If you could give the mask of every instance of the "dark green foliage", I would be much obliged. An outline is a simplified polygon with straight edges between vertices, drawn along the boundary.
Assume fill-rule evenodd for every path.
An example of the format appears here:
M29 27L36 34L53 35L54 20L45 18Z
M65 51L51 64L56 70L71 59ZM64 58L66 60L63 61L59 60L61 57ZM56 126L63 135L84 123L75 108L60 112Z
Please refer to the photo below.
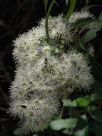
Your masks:
M70 6L65 17L66 17L67 20L69 17L70 17L74 10L76 5L76 0L70 0L69 2L68 0L68 5L70 1Z

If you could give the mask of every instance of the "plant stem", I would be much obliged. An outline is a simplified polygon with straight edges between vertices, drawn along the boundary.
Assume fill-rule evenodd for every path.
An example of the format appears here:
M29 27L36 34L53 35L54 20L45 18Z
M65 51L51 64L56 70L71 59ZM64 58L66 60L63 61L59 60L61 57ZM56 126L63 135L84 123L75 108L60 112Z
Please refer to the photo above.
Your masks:
M48 16L46 16L45 25L46 31L47 43L49 43L49 36L48 23Z
M59 117L62 118L64 110L64 107L62 107Z
M52 9L54 3L57 3L55 2L57 1L53 0L49 7L45 18L46 18L45 21L45 27L46 31L47 43L49 43L50 39L49 34L49 30L48 27L49 29L48 22L48 18L50 14L51 9Z
M66 0L66 6L68 4L69 0Z

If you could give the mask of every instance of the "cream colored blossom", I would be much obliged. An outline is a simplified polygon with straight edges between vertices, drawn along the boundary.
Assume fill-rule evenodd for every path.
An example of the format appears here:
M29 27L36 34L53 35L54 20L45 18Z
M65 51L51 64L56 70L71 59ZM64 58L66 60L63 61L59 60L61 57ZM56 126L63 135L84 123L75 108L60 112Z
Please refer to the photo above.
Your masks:
M79 12L73 12L73 13L70 17L68 21L70 23L74 23L79 20L82 19L89 18L89 17L93 18L93 15L86 10L86 11L83 10Z
M14 48L13 55L17 63L17 67L15 73L15 79L12 83L10 89L10 100L11 98L10 107L10 113L14 115L14 116L18 116L21 120L21 125L27 132L32 131L43 130L45 125L59 112L60 103L59 101L63 98L67 97L68 95L76 90L84 90L89 89L93 82L93 77L91 74L91 69L88 62L88 59L85 58L84 54L80 53L75 49L69 50L65 54L65 48L66 40L70 47L70 42L72 42L74 38L70 27L66 27L66 22L61 14L57 17L49 17L49 31L50 41L48 44L46 40L45 23L45 19L42 19L37 27L19 36L14 42ZM87 12L82 11L81 13L74 13L69 19L69 23L72 23L81 18L91 17L91 15Z

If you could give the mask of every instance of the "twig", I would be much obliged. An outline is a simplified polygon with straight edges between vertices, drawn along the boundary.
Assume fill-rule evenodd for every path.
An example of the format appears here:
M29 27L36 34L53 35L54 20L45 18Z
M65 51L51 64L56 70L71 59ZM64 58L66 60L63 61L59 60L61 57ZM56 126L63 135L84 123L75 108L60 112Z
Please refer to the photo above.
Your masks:
M59 117L62 118L64 110L64 107L62 107Z

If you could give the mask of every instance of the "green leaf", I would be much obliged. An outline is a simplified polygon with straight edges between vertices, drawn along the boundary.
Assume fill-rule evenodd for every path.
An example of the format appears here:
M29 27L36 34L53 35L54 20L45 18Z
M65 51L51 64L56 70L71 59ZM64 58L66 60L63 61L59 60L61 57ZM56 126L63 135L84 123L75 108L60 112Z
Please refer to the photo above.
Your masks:
M44 0L45 10L46 12L48 1L48 0Z
M82 129L75 132L74 136L89 136L88 131L88 127L86 127Z
M68 4L68 0L66 0L66 6Z
M94 26L95 24L95 31L97 32L102 30L102 19L98 19L95 23Z
M74 118L71 118L67 119L59 119L52 122L51 123L50 125L53 130L57 130L58 132L58 130L67 129L71 129L76 127L78 119Z
M92 118L97 121L101 123L102 123L102 111L96 110L89 112Z
M74 132L74 130L73 129L66 129L61 132L64 134L72 135Z
M87 116L84 114L82 115L78 118L78 122L77 125L76 130L80 130L86 127L87 123Z
M78 28L83 27L91 23L92 22L94 21L90 18L84 18L82 19L81 19L72 24L72 25L74 28Z
M102 100L102 86L100 82L96 81L93 87L93 89L95 93L91 95L90 100L91 101L93 101Z
M90 98L91 98L91 101L99 101L100 100L101 102L102 98L102 95L100 95L97 93L93 93Z
M83 44L88 42L96 37L96 31L92 29L93 30L89 30L86 34L85 32L85 35L82 36L80 41L82 42L80 43L84 43Z
M76 107L78 105L73 101L72 101L69 99L64 99L63 102L63 106L66 107Z
M100 15L99 14L99 19L102 20L102 11Z
M85 25L88 25L90 22L90 27L92 24L92 29L91 29L86 33L84 33L86 34L81 37L81 41L82 43L86 43L90 41L96 37L96 34L97 32L102 30L102 19L100 19L102 17L99 17L99 19L93 21L90 20L92 19L87 19L86 21L82 20L84 21L80 20L83 22L77 21L79 22L75 22L78 24L74 24L74 27L78 27L81 26L81 27Z
M76 4L76 0L70 0L70 7L65 17L66 19L70 19L69 18L73 12L75 8Z
M24 136L25 134L25 130L22 128L17 128L14 132L13 134L16 136Z
M90 102L90 98L88 96L86 97L78 98L74 101L76 102L78 106L83 107L87 107L88 106Z
M53 0L49 7L47 12L46 15L46 16L50 16L49 15L54 3L56 4L58 3L54 0Z

